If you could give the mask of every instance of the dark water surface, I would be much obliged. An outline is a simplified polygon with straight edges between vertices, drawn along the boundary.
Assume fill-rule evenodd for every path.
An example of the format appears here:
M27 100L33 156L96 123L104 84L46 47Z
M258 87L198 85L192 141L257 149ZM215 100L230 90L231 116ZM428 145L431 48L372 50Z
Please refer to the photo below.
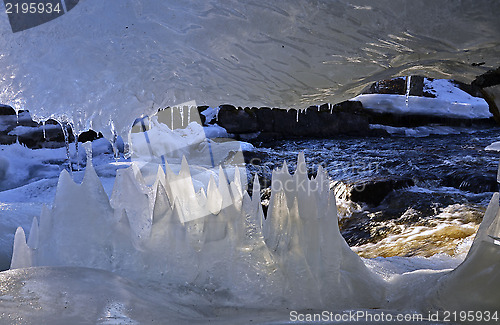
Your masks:
M304 151L311 176L320 164L328 171L332 181L332 187L336 191L341 230L346 240L360 255L368 257L401 255L408 256L430 256L437 253L458 254L466 252L493 192L497 190L496 176L500 154L483 150L491 143L500 140L500 127L456 127L451 134L422 137L391 136L387 137L342 137L331 139L286 140L260 144L249 159L251 163L248 168L251 173L257 172L261 178L261 185L268 185L272 169L279 167L286 161L290 171L294 171L298 153ZM352 202L346 192L350 184L362 181L374 181L383 179L402 179L410 184L388 192L381 202L369 204L364 201ZM269 191L264 190L261 194L264 198ZM367 197L375 194L364 192Z

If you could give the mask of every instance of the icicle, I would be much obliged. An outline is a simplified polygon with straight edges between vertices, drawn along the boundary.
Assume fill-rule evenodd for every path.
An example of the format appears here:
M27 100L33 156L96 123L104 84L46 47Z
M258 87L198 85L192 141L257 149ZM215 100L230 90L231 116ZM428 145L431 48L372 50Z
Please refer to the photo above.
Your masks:
M70 153L69 140L69 136L67 128L67 124L62 122L58 122L60 125L61 126L64 138L66 151L66 154L68 162L69 171L72 172L72 166Z
M330 103L328 104L329 106L330 114L334 113L333 112L334 105Z
M300 113L299 109L296 109L296 121L298 124L299 120L299 113Z
M219 190L216 185L216 184L212 174L210 178L207 189L207 207L210 212L215 215L219 214L223 206L223 199L221 194Z
M90 141L83 143L84 148L86 153L86 157L87 165L92 164L92 156L93 158L92 149L92 142Z
M230 183L230 188L232 193L233 199L233 203L237 210L240 211L242 206L243 195L243 191L241 183L240 173L238 167L236 167L235 170L234 178L233 182Z
M119 151L117 145L117 134L113 128L113 134L112 145L113 153L115 161L118 161L119 159Z
M75 135L75 151L77 166L77 171L80 171L80 165L79 154L79 150L78 137L79 136Z
M184 125L184 108L183 106L179 106L180 113L181 119L181 127L185 126Z
M406 92L405 97L406 108L408 108L409 103L409 99L411 87L411 76L407 76L406 79Z
M190 122L191 112L192 106L188 106L187 120L187 124L189 125L191 121Z
M45 142L47 140L46 135L46 121L44 120L43 119L42 124L43 138Z

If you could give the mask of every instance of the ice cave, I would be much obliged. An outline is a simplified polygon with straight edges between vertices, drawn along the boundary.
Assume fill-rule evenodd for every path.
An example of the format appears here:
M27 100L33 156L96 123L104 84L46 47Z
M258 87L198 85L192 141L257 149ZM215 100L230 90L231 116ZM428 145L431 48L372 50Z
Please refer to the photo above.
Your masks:
M78 168L64 166L55 181L39 178L21 193L27 197L36 192L52 198L32 220L33 205L22 205L15 213L27 221L18 225L13 241L12 254L10 269L0 273L0 324L234 324L238 323L289 324L306 319L311 323L379 323L382 313L386 322L444 324L451 316L452 323L474 323L498 321L500 301L500 199L496 188L466 255L454 266L432 267L439 259L422 260L410 256L384 260L360 257L348 244L339 230L339 209L329 173L320 165L312 173L303 151L294 152L293 173L286 162L272 171L268 208L264 214L258 176L247 175L243 153L250 144L234 140L216 141L210 139L228 133L219 126L203 127L196 107L233 104L245 107L293 108L299 110L324 103L338 103L354 97L367 107L385 102L391 113L405 114L409 108L457 118L490 118L487 102L468 96L461 101L450 95L429 99L409 96L409 76L406 96L359 95L361 90L378 80L415 75L425 76L445 93L450 85L429 78L443 78L469 82L491 67L500 67L500 3L493 1L311 1L185 1L97 0L63 1L65 14L37 26L16 32L7 19L0 19L0 104L10 105L17 113L28 110L35 123L55 120L76 137L89 129L102 133L105 141L65 150L78 161ZM18 143L0 151L0 181L18 170L11 155L27 155ZM323 310L342 315L355 312L363 318L300 318L295 315L322 315ZM114 159L102 164L98 152L110 141ZM0 213L4 203L21 191L0 194ZM402 313L423 315L423 319L396 319ZM203 118L217 119L217 110L207 109ZM474 311L472 318L462 317L461 311ZM32 159L51 160L33 153ZM391 132L398 132L397 127L383 127Z

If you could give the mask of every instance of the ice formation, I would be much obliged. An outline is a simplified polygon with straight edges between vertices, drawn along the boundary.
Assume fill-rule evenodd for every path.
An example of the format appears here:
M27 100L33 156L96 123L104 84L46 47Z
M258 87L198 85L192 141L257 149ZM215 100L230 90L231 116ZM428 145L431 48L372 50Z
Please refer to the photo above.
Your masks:
M361 260L346 244L339 232L334 195L330 192L326 174L320 167L316 177L309 181L303 153L299 157L297 172L292 177L285 166L273 174L274 186L279 189L272 194L268 217L264 221L259 195L250 198L242 189L237 169L234 181L228 182L221 168L218 185L211 178L206 192L195 193L187 164L184 159L179 174L172 173L168 165L166 173L159 167L155 185L148 187L136 165L118 171L111 199L107 197L91 164L88 164L82 184L75 184L66 171L61 172L53 208L44 210L39 221L35 220L27 244L21 227L16 233L12 268L35 266L80 266L108 270L129 278L174 283L187 283L204 288L211 288L216 292L227 292L229 302L261 306L286 301L287 305L296 307L321 306L351 307L356 306L379 307L385 292L381 280L367 269ZM254 193L259 193L259 184L255 181Z
M467 259L452 272L411 272L385 280L366 267L362 260L349 248L339 232L335 198L330 190L326 172L319 167L316 177L308 178L304 154L299 154L296 173L290 175L285 164L273 172L271 197L267 220L263 218L259 195L250 196L242 189L236 169L235 180L229 181L221 171L218 184L211 178L206 191L194 191L188 165L184 159L179 174L174 173L167 164L165 174L160 166L154 185L147 187L137 166L119 170L110 200L104 191L90 162L87 167L83 183L76 184L65 170L61 173L53 207L44 209L38 221L35 217L28 241L21 227L16 231L12 269L34 266L76 266L107 270L130 279L163 284L187 284L200 290L215 305L255 307L328 308L376 308L424 310L473 308L477 310L496 308L500 299L499 290L491 290L499 285L500 223L498 193L494 194ZM259 186L256 180L252 193L259 193Z
M77 134L90 127L112 140L113 130L125 139L133 120L142 114L150 114L160 108L191 100L215 106L225 103L239 105L302 108L326 102L338 102L356 95L367 84L394 76L419 74L469 81L485 71L485 67L499 67L500 45L498 41L498 3L484 0L458 6L454 1L391 1L387 0L295 1L274 0L263 3L233 0L220 0L201 3L197 1L131 0L111 1L81 0L71 11L52 21L18 33L12 33L7 17L0 20L0 46L3 50L0 56L0 102L11 105L17 109L29 109L36 120L53 118L72 125ZM484 66L470 64L484 62Z

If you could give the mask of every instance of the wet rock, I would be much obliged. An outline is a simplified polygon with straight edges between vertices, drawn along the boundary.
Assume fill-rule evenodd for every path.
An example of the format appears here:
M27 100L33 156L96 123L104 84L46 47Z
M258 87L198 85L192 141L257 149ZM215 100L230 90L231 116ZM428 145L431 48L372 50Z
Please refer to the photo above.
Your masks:
M33 149L42 148L58 148L65 145L65 141L61 126L55 120L49 120L43 125L33 121L28 111L21 111L18 115L6 114L0 114L0 144L10 145L17 141L21 144ZM91 130L83 133L79 136L79 142L91 141L103 136ZM73 143L74 139L71 129L68 128L69 141Z
M0 115L14 115L16 114L14 109L11 107L7 105L0 104Z
M496 172L494 171L489 172L485 173L480 173L471 171L463 170L459 170L451 172L443 177L441 185L443 186L456 188L461 190L466 191L473 193L494 192L498 190L498 185L496 179Z
M355 202L363 202L375 206L379 205L383 201L386 196L394 190L412 186L414 185L413 179L404 177L385 177L383 178L379 178L356 181L349 184L344 184L345 188L341 190L345 193L342 194L343 198ZM336 190L336 194L339 195L339 190Z
M484 74L477 77L471 84L474 89L478 89L480 93L487 103L488 103L490 112L492 113L497 124L500 124L500 67L494 70L490 70Z
M78 137L78 141L84 143L89 141L93 141L95 140L103 137L102 133L98 133L92 130L90 130L80 134Z
M493 86L498 85L500 84L500 67L494 70L490 70L483 74L477 77L476 78L471 84L472 85L481 88L485 88Z
M0 145L9 145L15 143L18 137L10 135L6 134L0 133Z

